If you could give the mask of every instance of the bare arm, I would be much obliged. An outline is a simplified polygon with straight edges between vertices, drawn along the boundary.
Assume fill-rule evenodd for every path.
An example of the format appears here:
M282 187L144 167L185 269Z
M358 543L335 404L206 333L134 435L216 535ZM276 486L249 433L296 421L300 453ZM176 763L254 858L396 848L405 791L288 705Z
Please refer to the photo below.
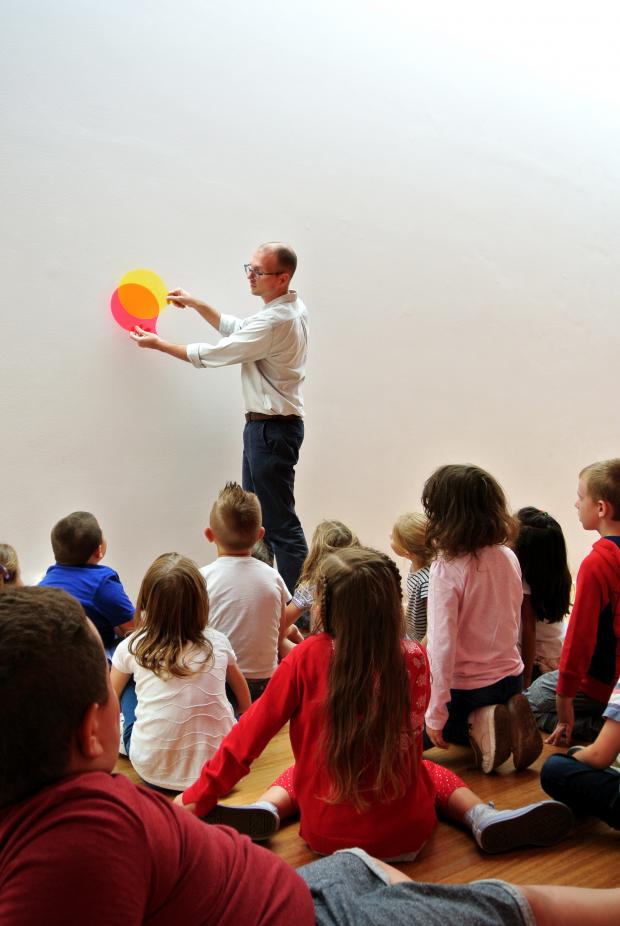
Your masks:
M239 715L243 713L251 706L251 698L249 688L245 679L238 667L236 663L228 665L226 676L226 681L232 690L237 701Z
M595 742L575 753L573 758L594 768L601 769L608 768L616 759L620 753L620 722L607 718Z
M296 620L300 617L304 610L297 605L295 603L293 599L286 605L285 609L285 613L287 621L288 626L295 623Z
M131 677L131 674L122 673L121 671L112 666L110 673L110 680L113 688L118 698L120 697Z
M200 314L202 318L219 331L221 315L219 311L212 307L202 300L197 299L182 289L176 289L169 292L167 295L168 300L178 308L189 307L193 308Z
M574 713L573 698L556 694L556 709L558 717L558 721L554 730L551 734L545 741L546 744L558 746L566 746L570 745L574 723Z
M536 641L536 616L531 604L531 595L524 595L521 611L521 653L524 664L524 677L523 684L526 689L531 683L535 655Z
M185 345L175 345L165 341L155 334L144 329L137 325L130 333L130 338L136 342L139 347L157 350L184 361L189 362L187 354L187 349Z

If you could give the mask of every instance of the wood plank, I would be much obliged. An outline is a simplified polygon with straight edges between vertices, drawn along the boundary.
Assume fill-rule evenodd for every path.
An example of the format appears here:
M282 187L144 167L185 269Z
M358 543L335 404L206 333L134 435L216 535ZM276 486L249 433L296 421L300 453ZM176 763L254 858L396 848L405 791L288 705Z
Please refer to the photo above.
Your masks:
M555 847L523 849L497 856L486 855L480 851L469 833L451 822L440 822L416 861L396 866L418 881L461 883L486 878L500 878L516 883L534 883L569 884L588 887L620 887L620 834L599 821L588 820L578 822L572 835ZM542 755L531 769L516 773L509 761L494 774L485 776L471 767L471 752L466 748L452 746L447 753L433 748L425 756L439 762L461 776L483 800L494 800L499 810L514 807L546 798L539 781L539 771L546 757L559 750L545 746ZM286 726L272 741L254 765L250 774L223 800L227 803L246 803L255 800L293 760ZM295 868L318 858L299 837L299 820L285 822L279 831L266 845ZM140 783L139 778L126 758L120 757L115 770Z

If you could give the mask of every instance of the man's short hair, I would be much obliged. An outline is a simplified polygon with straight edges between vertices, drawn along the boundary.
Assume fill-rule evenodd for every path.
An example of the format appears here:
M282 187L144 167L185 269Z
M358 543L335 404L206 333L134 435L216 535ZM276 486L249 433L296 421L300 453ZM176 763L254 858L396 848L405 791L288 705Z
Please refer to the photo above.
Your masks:
M293 277L297 267L297 256L294 250L290 247L280 242L268 242L261 245L258 249L259 252L265 252L274 254L278 263L278 269L289 274L289 279Z
M72 739L90 705L94 703L104 704L108 701L107 664L101 643L76 599L60 589L37 587L5 589L0 597L0 807L16 802L66 774Z
M251 550L258 538L262 522L261 506L257 497L254 493L246 491L235 482L228 482L219 494L212 508L210 516L210 526L216 538L224 547L236 551Z
M61 519L53 528L51 534L51 543L56 561L60 564L78 566L86 564L103 540L102 531L95 517L90 512L76 511Z
M606 502L612 507L612 520L620 520L620 457L594 463L584 468L579 475L585 481L589 496L595 501L601 500Z

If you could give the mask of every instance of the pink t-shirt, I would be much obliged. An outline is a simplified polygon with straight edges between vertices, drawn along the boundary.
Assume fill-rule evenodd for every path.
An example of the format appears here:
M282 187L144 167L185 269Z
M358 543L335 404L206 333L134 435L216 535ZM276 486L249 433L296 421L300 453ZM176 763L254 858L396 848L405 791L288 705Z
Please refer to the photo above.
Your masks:
M156 793L137 788L128 779L103 772L91 772L65 778L17 804L0 811L0 923L16 926L109 926L116 923L125 926L169 926L174 923L196 926L238 926L248 923L276 926L310 926L315 923L313 902L307 886L288 864L226 827L209 826Z
M431 698L426 714L426 725L434 729L442 730L448 717L447 706L451 688L469 690L488 686L508 676L515 676L524 670L518 647L521 605L523 595L521 572L516 555L504 544L480 548L475 555L463 555L450 560L440 556L431 564L428 603L428 631L427 646L431 669Z

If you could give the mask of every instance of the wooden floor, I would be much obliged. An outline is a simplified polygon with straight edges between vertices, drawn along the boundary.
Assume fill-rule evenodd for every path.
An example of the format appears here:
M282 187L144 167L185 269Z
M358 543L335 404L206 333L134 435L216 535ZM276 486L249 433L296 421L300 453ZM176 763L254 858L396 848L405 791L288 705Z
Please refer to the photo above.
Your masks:
M482 878L501 878L518 884L533 883L568 884L591 887L620 887L620 833L599 822L589 820L577 823L573 834L557 846L543 849L529 848L497 856L483 855L467 832L450 823L441 821L416 861L396 866L416 880L434 882L466 882ZM483 800L493 800L499 810L546 798L539 784L539 770L545 758L557 750L547 747L533 768L516 774L509 761L494 774L487 776L470 768L471 752L466 748L452 746L449 751L431 750L425 756L441 763L461 776ZM251 772L223 802L245 803L256 799L266 788L293 760L286 727L271 743L253 767ZM295 820L284 823L279 832L265 845L296 868L317 858L299 836L299 822ZM136 782L140 781L127 759L120 757L116 769Z

